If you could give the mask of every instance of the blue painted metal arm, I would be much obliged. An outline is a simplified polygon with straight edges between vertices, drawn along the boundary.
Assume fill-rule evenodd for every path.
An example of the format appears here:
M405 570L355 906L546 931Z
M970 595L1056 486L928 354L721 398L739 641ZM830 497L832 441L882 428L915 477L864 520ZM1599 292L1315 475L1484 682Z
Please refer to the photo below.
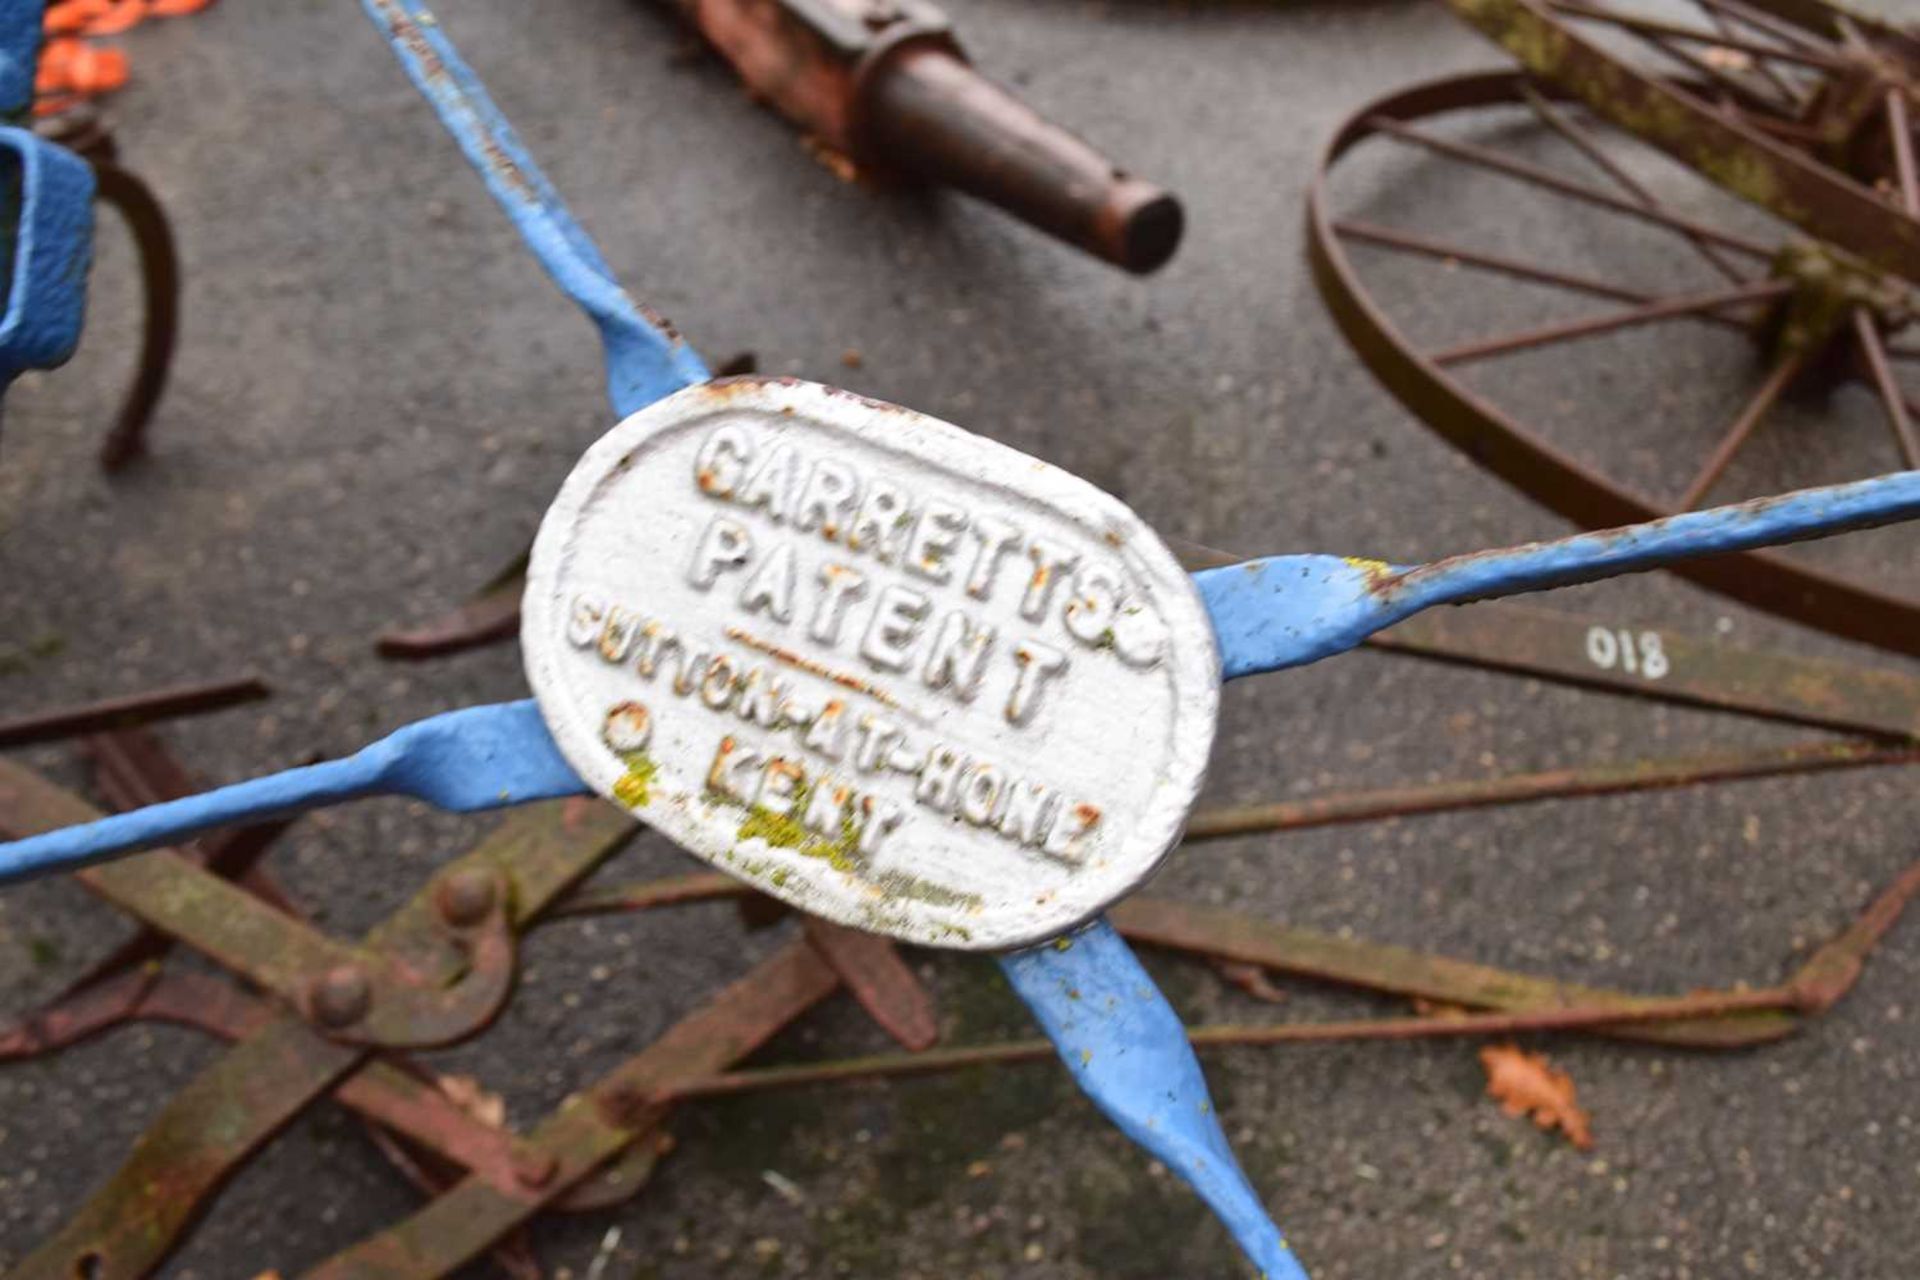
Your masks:
M586 786L559 755L532 699L447 713L411 724L349 757L282 772L0 846L0 884L58 871L70 871L124 853L168 845L217 826L274 817L375 794L409 795L453 811L476 811L587 792Z
M999 958L1003 971L1052 1041L1078 1084L1122 1131L1187 1181L1219 1217L1266 1280L1306 1280L1306 1274L1235 1159L1214 1111L1202 1072L1181 1021L1121 937L1104 919L1063 939Z
M1426 607L1572 583L1658 565L1686 556L1739 549L1920 516L1920 472L1910 472L1552 542L1458 557L1411 569L1324 555L1280 556L1198 574L1196 579L1214 622L1227 678L1309 662L1351 648L1372 633ZM451 810L468 811L585 792L586 788L557 752L533 701L452 712L410 725L346 759L276 775L0 847L0 883L85 865L119 853L167 844L213 826L282 814L372 793L409 794Z
M555 283L588 315L599 331L605 352L609 399L616 414L622 418L666 395L711 377L703 362L664 319L638 304L619 284L595 245L576 221L495 104L420 0L362 0L364 9L386 37L411 80L419 88Z
M1454 557L1414 568L1326 555L1280 555L1195 575L1213 621L1226 679L1305 664L1352 649L1368 636L1431 606L1494 598L1601 579L1700 556L1746 550L1920 518L1920 471L1908 471L1546 542Z

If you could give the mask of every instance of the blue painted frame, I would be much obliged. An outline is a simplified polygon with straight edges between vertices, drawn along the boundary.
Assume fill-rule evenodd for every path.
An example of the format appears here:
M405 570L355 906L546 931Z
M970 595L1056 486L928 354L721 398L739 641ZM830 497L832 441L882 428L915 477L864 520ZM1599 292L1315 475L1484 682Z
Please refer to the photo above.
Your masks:
M1326 555L1275 556L1197 575L1229 679L1308 663L1352 648L1368 635L1427 607L1534 591L1663 565L1679 558L1738 550L1920 517L1920 472L1908 472L1602 532L1407 567ZM1305 1273L1231 1153L1181 1021L1115 930L1102 918L1050 944L1000 957L1002 970L1050 1037L1077 1083L1121 1129L1195 1187L1267 1280L1305 1280ZM376 794L407 794L453 810L479 810L586 792L553 743L532 700L446 713L409 726L352 756L0 846L0 884L174 841L201 829ZM361 0L405 67L554 281L595 322L605 349L609 401L620 417L709 376L702 361L677 333L629 297L428 11L417 0Z

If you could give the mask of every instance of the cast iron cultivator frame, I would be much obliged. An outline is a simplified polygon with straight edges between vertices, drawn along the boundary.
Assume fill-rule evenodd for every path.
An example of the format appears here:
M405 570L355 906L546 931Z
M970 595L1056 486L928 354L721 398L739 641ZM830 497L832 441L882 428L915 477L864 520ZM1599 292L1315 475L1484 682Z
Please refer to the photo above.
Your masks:
M143 931L54 1000L0 1032L0 1058L32 1058L133 1020L178 1022L232 1043L156 1117L119 1170L15 1272L22 1277L137 1277L157 1267L228 1177L303 1109L328 1099L362 1116L374 1141L427 1196L419 1211L308 1272L322 1277L437 1277L486 1256L512 1276L540 1274L522 1229L538 1213L599 1211L638 1195L668 1148L671 1113L706 1097L1054 1058L1048 1041L939 1046L934 1002L891 941L808 917L793 940L532 1128L518 1131L462 1107L414 1054L481 1036L512 995L524 936L577 917L731 898L759 920L785 909L734 878L704 872L611 887L583 885L639 831L629 813L584 797L527 806L437 873L394 915L358 942L324 934L259 865L286 820L242 827L76 873L83 886L138 921ZM1408 621L1369 642L1384 649L1838 732L1794 747L1334 795L1192 815L1185 842L1566 797L1624 793L1819 770L1902 765L1920 759L1920 680L1897 673L1746 651L1661 630L1627 630L1529 607L1486 604ZM1728 1049L1786 1037L1839 1000L1920 884L1917 863L1783 981L1668 997L1604 990L1286 927L1233 912L1136 897L1111 908L1111 923L1130 940L1210 960L1239 982L1279 972L1467 1009L1461 1016L1189 1028L1199 1046L1364 1038L1393 1039L1576 1029L1669 1045ZM675 334L628 302L513 140L397 0L368 0L407 65L563 288L593 316L607 345L610 400L622 415L705 373ZM907 1053L834 1062L743 1068L750 1054L844 987ZM149 731L120 727L86 739L100 795L121 810L194 794L198 784ZM17 838L90 820L88 804L29 770L0 760L0 837ZM0 728L0 745L149 718L258 692L238 685ZM517 591L496 592L419 649L445 648L509 629ZM215 962L226 980L166 962L176 942ZM1234 558L1188 547L1189 568Z

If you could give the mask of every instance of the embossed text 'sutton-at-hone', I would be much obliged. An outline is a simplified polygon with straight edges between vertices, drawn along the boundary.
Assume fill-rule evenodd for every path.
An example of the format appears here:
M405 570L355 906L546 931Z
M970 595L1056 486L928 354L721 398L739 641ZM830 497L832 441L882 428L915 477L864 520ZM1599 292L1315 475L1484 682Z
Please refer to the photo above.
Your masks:
M1153 535L1118 502L1061 471L918 414L806 384L756 381L693 389L626 421L583 458L541 529L525 627L530 676L562 750L588 781L705 857L812 911L922 941L983 948L1036 940L1071 926L1139 882L1172 844L1198 784L1212 730L1217 672L1210 631L1191 585Z

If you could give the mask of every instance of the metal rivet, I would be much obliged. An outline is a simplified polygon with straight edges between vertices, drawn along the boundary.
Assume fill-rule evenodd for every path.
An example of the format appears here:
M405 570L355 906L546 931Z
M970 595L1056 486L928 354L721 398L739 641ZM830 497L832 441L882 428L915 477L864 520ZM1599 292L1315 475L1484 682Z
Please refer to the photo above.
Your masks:
M371 1001L371 986L366 974L358 966L344 965L330 971L314 982L309 998L312 1016L322 1024L333 1027L342 1027L358 1020L366 1014Z
M524 1185L534 1189L540 1187L551 1181L558 1169L558 1159L551 1153L539 1150L524 1150L513 1156L512 1167L516 1179Z
M484 871L469 869L452 873L441 884L436 893L437 908L444 921L455 927L469 927L480 922L493 910L497 895L493 878Z

